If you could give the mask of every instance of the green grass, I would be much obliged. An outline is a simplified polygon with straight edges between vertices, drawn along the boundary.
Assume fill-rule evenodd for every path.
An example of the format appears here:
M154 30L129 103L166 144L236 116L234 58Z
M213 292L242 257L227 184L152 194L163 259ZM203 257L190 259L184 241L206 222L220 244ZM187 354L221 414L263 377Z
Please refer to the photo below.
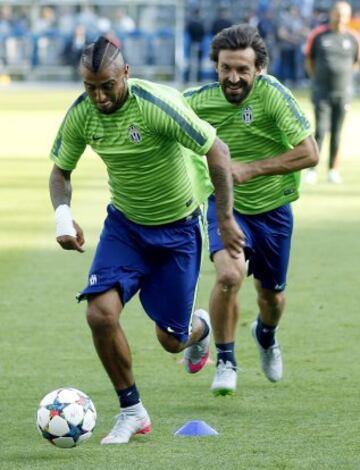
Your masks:
M60 250L55 243L53 217L47 189L50 164L47 155L64 111L77 95L77 91L19 92L3 89L0 93L0 311L1 315L0 404L0 469L101 469L105 468L138 469L246 469L360 469L359 436L360 425L359 404L360 375L357 367L360 354L359 332L360 224L360 162L357 158L360 103L356 103L347 121L343 142L343 173L346 183L337 187L325 184L326 148L320 168L321 183L313 187L304 187L302 197L294 206L296 222L288 284L287 308L279 333L285 360L285 379L276 385L267 382L259 371L257 354L248 329L257 311L251 279L247 281L241 294L242 315L237 344L238 363L241 368L238 391L233 398L213 398L209 391L214 369L209 366L197 376L188 376L178 362L180 357L167 354L156 341L153 326L135 298L127 307L123 319L132 349L137 385L154 424L151 435L136 438L128 445L103 448L98 442L108 430L117 411L117 400L95 354L84 316L85 305L74 302L74 294L84 286L108 200L105 169L89 151L74 174L73 214L85 230L88 250L83 255ZM88 393L96 404L99 417L94 436L85 446L69 450L55 449L40 437L35 428L35 415L39 400L48 392L60 386L74 386ZM218 437L198 438L180 438L173 435L177 428L192 419L203 419L220 433ZM212 265L206 261L202 275L198 303L206 307L214 276ZM312 111L305 95L301 100L310 116Z

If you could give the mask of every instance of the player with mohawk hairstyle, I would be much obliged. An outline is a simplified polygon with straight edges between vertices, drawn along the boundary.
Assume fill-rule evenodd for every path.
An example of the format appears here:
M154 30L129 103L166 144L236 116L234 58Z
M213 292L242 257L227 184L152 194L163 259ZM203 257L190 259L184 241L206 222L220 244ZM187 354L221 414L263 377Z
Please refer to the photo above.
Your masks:
M82 59L81 63L87 68L95 73L96 73L112 64L116 64L120 67L124 66L124 61L119 49L114 43L102 36L101 36L97 42L94 45L87 48L84 51L81 58Z
M200 267L203 242L202 233L202 206L212 190L211 180L215 188L219 225L224 245L231 257L238 257L243 245L242 235L232 213L232 180L227 146L217 137L213 127L196 116L180 93L171 88L136 79L129 79L129 69L120 51L113 43L102 37L85 49L81 57L80 68L86 91L77 99L68 112L60 128L51 152L54 164L50 179L50 194L55 212L57 241L63 249L83 251L84 235L79 225L72 219L70 207L72 189L71 174L88 144L99 155L107 167L111 197L104 226L90 271L88 286L80 293L79 300L87 299L87 320L92 332L95 348L119 398L121 411L112 430L102 441L102 445L127 443L133 434L149 432L151 425L149 416L141 401L133 374L130 349L119 319L126 303L138 292L145 311L155 323L157 338L165 350L174 353L185 350L185 367L192 374L202 369L208 355L210 334L209 314L202 310L193 311ZM206 155L211 181L209 175L203 155Z

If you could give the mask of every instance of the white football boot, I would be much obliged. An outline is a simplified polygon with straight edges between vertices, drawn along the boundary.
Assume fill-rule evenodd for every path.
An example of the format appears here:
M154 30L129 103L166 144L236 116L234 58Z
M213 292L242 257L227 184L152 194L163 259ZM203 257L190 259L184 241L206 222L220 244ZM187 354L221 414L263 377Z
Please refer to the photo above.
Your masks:
M256 334L257 320L252 325L252 333L253 337L258 349L260 357L260 365L266 377L272 382L277 382L282 378L283 374L283 368L282 355L280 345L276 342L272 347L271 345L268 349L264 349L259 342Z
M209 328L209 332L207 336L201 340L185 349L184 352L184 365L186 370L190 373L196 373L200 371L205 365L209 355L209 351L211 335L211 327L209 315L205 310L199 309L194 312L194 315L204 320L207 324Z
M237 374L236 367L229 361L224 362L223 360L219 360L219 362L216 367L216 371L214 379L211 388L212 393L216 396L220 396L233 395L236 389L237 381Z
M122 408L120 413L117 417L115 424L108 435L102 439L101 444L105 445L114 444L125 444L129 442L131 437L136 434L145 434L151 432L151 422L148 414L141 402L137 404L126 408Z
M339 174L338 170L334 169L330 169L328 173L328 182L334 184L342 184L343 182L343 180L340 174Z

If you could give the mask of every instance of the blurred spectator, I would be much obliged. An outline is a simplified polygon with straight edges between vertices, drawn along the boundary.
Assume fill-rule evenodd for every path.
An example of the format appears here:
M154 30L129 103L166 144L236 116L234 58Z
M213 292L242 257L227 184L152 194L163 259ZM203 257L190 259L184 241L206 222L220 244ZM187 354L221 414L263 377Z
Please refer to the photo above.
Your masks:
M8 35L12 32L12 28L13 14L11 6L7 5L5 5L1 7L0 12L0 38Z
M265 13L271 9L273 9L275 5L272 4L275 3L270 0L258 0L257 3L256 11L258 16L260 17L264 15Z
M65 38L70 39L73 34L75 29L76 23L76 17L74 13L74 7L67 5L60 7L59 16L57 26L58 30Z
M98 29L98 16L94 8L89 6L81 7L76 18L76 23L83 26L85 29L89 40L95 40L99 34Z
M232 26L233 22L231 18L231 12L229 8L227 7L220 7L217 12L217 14L212 24L211 29L211 33L213 37L215 35L223 29Z
M307 20L310 20L313 14L314 0L301 0L298 5L300 10L300 12L303 18Z
M85 26L79 23L75 28L73 37L72 37L71 41L67 42L63 53L64 61L65 65L69 65L73 67L73 80L79 79L78 66L83 48L87 45L88 41L86 30Z
M315 136L320 150L330 122L330 145L328 182L337 184L342 182L339 170L339 148L341 131L346 112L349 107L352 94L352 75L354 64L359 61L359 37L347 28L351 17L351 5L344 1L335 3L330 13L330 21L328 25L323 25L318 27L310 33L305 50L306 58L306 64L309 75L312 79L312 99L314 107L316 125ZM317 182L316 170L306 172L305 181L312 184Z
M120 8L116 10L115 15L114 27L116 31L120 34L123 34L131 32L135 30L136 29L136 25L134 20L128 15L124 9Z
M188 40L188 66L185 75L185 81L187 82L196 80L200 81L202 77L203 42L205 35L205 29L203 21L200 15L200 10L196 8L186 24L186 32Z
M104 36L110 32L112 27L112 25L110 19L104 16L99 16L97 22L97 26L98 34Z
M252 10L251 9L248 15L249 16L245 16L244 23L246 23L255 28L257 28L259 21L259 17L255 9Z
M16 35L17 36L21 36L25 34L29 31L30 27L29 25L30 19L28 13L28 11L26 7L19 7L21 8L17 8L16 13L13 17L12 22L12 34Z
M277 49L276 46L276 24L274 19L273 10L270 8L263 10L259 15L259 20L257 26L260 35L264 40L267 47L269 58L268 73L273 74L275 73L274 66L278 58L276 54Z
M32 30L35 34L42 35L53 31L57 28L56 21L56 16L54 8L46 6L41 9L39 17L36 18L33 24Z
M145 6L140 9L139 24L139 29L143 31L147 31L148 32L153 33L156 31L157 27L158 7L154 5L148 5L150 6Z
M312 29L316 28L318 26L323 24L327 24L329 20L328 12L321 9L315 8L313 11L309 24Z
M34 34L34 38L31 62L33 67L39 65L56 65L64 45L60 47L58 41L56 49L52 43L51 37L53 37L58 33L57 24L57 19L55 9L49 6L45 6L41 8L39 17L36 18L32 25L32 31Z
M296 6L290 6L280 15L277 29L277 33L279 48L279 63L277 73L279 80L290 86L296 86L299 78L300 68L303 70L303 62L302 47L305 41L308 31L299 10ZM302 63L301 67L298 66Z

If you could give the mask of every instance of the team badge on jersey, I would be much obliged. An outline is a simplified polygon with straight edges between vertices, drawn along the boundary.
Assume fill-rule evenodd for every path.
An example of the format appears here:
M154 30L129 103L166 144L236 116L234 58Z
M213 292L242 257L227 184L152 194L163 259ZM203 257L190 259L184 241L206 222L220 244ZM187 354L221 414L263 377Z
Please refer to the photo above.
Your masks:
M249 105L248 107L244 108L242 112L242 117L245 124L249 124L251 123L253 119L253 114L252 109Z
M139 129L133 124L131 125L130 125L128 129L129 137L132 142L136 144L140 142L141 140L141 135Z

